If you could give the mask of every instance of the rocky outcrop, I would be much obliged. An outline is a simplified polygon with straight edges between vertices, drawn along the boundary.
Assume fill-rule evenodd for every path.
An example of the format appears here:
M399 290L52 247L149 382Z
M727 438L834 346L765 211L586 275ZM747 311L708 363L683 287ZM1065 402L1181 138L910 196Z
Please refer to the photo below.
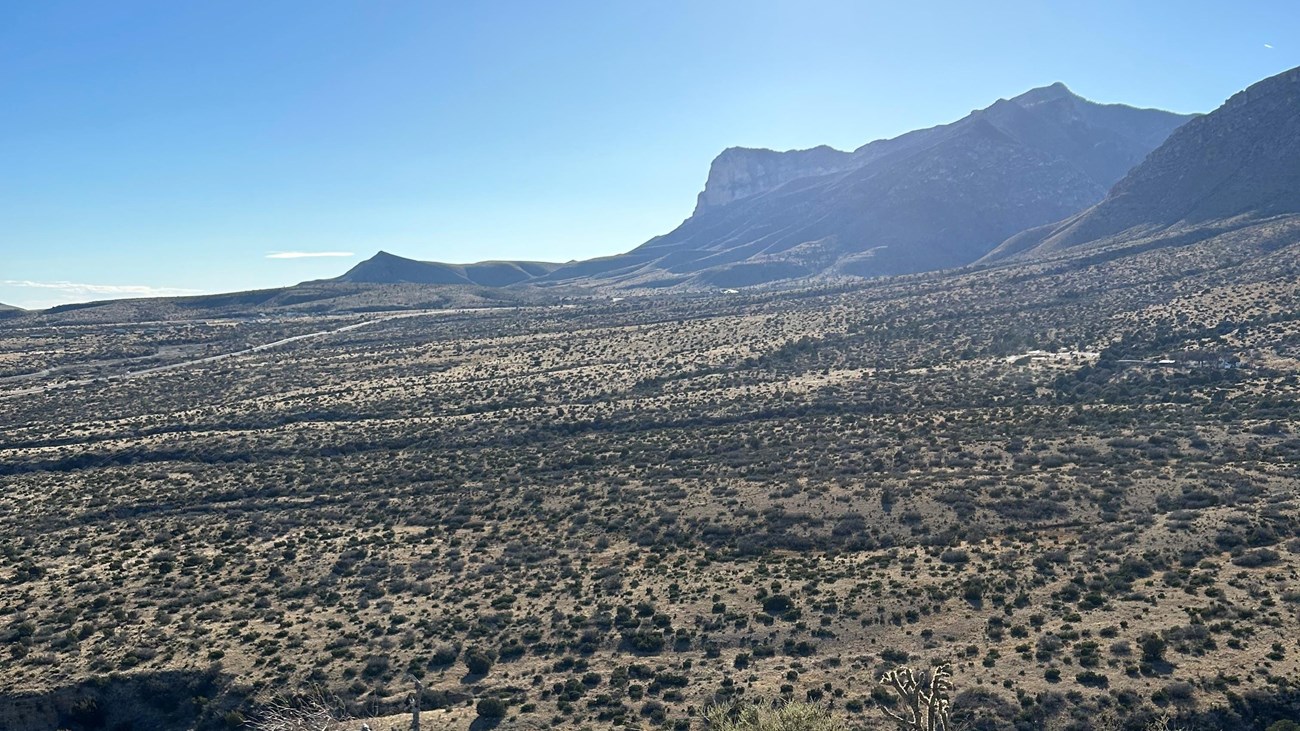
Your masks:
M215 667L185 671L114 673L74 685L50 687L39 691L24 692L11 689L0 690L0 728L29 731L83 730L131 728L140 729L195 729L203 731L229 728L233 710L248 708L247 689L234 686L231 677Z
M704 189L697 197L696 214L774 189L787 182L802 177L831 173L855 167L855 159L852 154L824 146L809 149L779 152L771 150L735 147L726 149L712 162Z

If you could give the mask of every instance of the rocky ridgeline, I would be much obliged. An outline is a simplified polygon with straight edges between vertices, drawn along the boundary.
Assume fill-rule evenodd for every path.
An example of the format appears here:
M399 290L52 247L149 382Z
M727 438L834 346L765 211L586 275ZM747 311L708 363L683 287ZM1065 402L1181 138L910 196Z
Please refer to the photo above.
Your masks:
M1112 188L1106 199L1081 215L1003 245L989 255L989 259L1042 256L1095 241L1146 235L1175 225L1196 226L1213 222L1220 227L1236 218L1241 225L1267 217L1300 213L1300 67L1264 80L1233 96L1214 112L1189 121Z

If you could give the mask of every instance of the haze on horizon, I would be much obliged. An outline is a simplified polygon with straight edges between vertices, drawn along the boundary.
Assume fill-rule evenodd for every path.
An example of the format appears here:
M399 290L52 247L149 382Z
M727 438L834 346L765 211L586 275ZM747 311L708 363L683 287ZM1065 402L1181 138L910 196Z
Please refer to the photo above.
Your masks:
M1092 3L1083 8L1020 0L990 8L953 2L913 5L840 1L691 3L672 0L651 5L575 1L559 7L503 2L452 8L430 3L11 3L0 12L0 255L0 302L33 308L94 299L253 289L336 275L380 249L419 259L464 262L488 259L570 260L623 252L673 227L689 214L713 156L728 146L803 148L826 143L842 149L955 119L1000 98L1060 80L1089 99L1185 112L1209 111L1238 89L1300 62L1300 8L1278 0L1225 10L1212 2Z

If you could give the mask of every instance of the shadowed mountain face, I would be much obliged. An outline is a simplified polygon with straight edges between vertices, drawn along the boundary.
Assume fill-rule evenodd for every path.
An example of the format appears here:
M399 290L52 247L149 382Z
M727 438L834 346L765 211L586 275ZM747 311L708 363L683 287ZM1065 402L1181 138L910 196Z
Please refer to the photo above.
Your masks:
M1165 139L1172 130L1190 117L1117 105L1098 105L1072 94L1064 84L1059 83L1032 90L1010 100L1000 100L988 109L976 112L957 123L911 132L896 138L872 142L848 153L823 146L811 149L780 152L763 149L730 148L714 159L704 191L699 194L695 215L743 198L765 193L795 179L828 174L859 168L895 154L918 150L961 130L966 123L982 116L1018 140L1069 160L1103 186L1109 187Z
M25 313L26 311L20 308L0 303L0 318L14 317Z
M730 287L831 274L874 276L933 270L970 264L1013 233L1067 216L1103 198L1105 191L1189 117L1165 112L1089 102L1057 84L998 102L955 123L874 142L848 153L825 147L789 152L730 148L715 160L694 214L671 233L656 238L625 255L567 265L544 277L547 282L589 278L613 286Z
M1188 122L1118 183L1100 204L1063 221L1013 236L985 258L984 262L1043 257L1088 243L1114 244L1145 239L1167 229L1205 230L1207 235L1249 225L1266 218L1300 214L1300 67L1260 82L1233 96L1216 111ZM1187 240L1190 233L1163 239Z

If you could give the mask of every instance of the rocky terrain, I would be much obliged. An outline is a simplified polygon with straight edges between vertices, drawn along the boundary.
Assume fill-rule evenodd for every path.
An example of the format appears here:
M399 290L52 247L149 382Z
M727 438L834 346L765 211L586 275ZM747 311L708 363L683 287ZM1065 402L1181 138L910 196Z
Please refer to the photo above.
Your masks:
M560 300L543 288L332 281L258 293L69 307L3 320L0 335L0 729L237 729L315 697L377 729L397 727L415 685L427 728L702 729L707 709L733 702L809 700L859 729L894 729L882 709L898 709L879 679L897 668L952 668L952 721L959 728L998 730L1267 729L1300 716L1300 220L1293 208L1295 71L1263 82L1177 132L1094 208L975 268L692 295L654 290L619 299L576 288ZM1006 147L1006 134L982 118L948 141L980 155ZM1016 105L1050 104L1064 92L1050 87ZM705 205L704 217L766 196Z
M864 276L907 273L960 266L979 258L1004 238L1063 212L1074 213L1095 201L1188 117L1159 111L1093 103L1073 94L1061 83L998 102L957 122L866 145L850 154L824 148L784 153L731 149L715 160L695 214L676 230L613 260L596 277L626 284L740 286L833 273ZM586 265L571 270L580 277L594 274ZM569 270L561 268L551 278L564 278Z
M285 689L325 688L361 718L402 713L412 675L422 678L426 726L469 729L484 698L500 702L503 728L698 728L704 707L731 699L812 698L864 728L884 728L876 677L896 665L954 664L954 718L981 728L1140 728L1165 713L1187 728L1257 728L1297 714L1300 528L1296 371L1300 366L1300 245L1275 246L1281 232L1240 231L1181 247L1158 247L1111 258L1048 259L954 275L918 275L865 284L703 298L664 297L454 312L348 314L345 319L205 319L84 324L12 320L1 326L0 574L1 724L7 728L239 728ZM70 378L43 369L91 364L98 380L34 392L31 386ZM135 376L143 363L164 364L232 350L240 355ZM242 350L326 329L332 333L264 350Z

